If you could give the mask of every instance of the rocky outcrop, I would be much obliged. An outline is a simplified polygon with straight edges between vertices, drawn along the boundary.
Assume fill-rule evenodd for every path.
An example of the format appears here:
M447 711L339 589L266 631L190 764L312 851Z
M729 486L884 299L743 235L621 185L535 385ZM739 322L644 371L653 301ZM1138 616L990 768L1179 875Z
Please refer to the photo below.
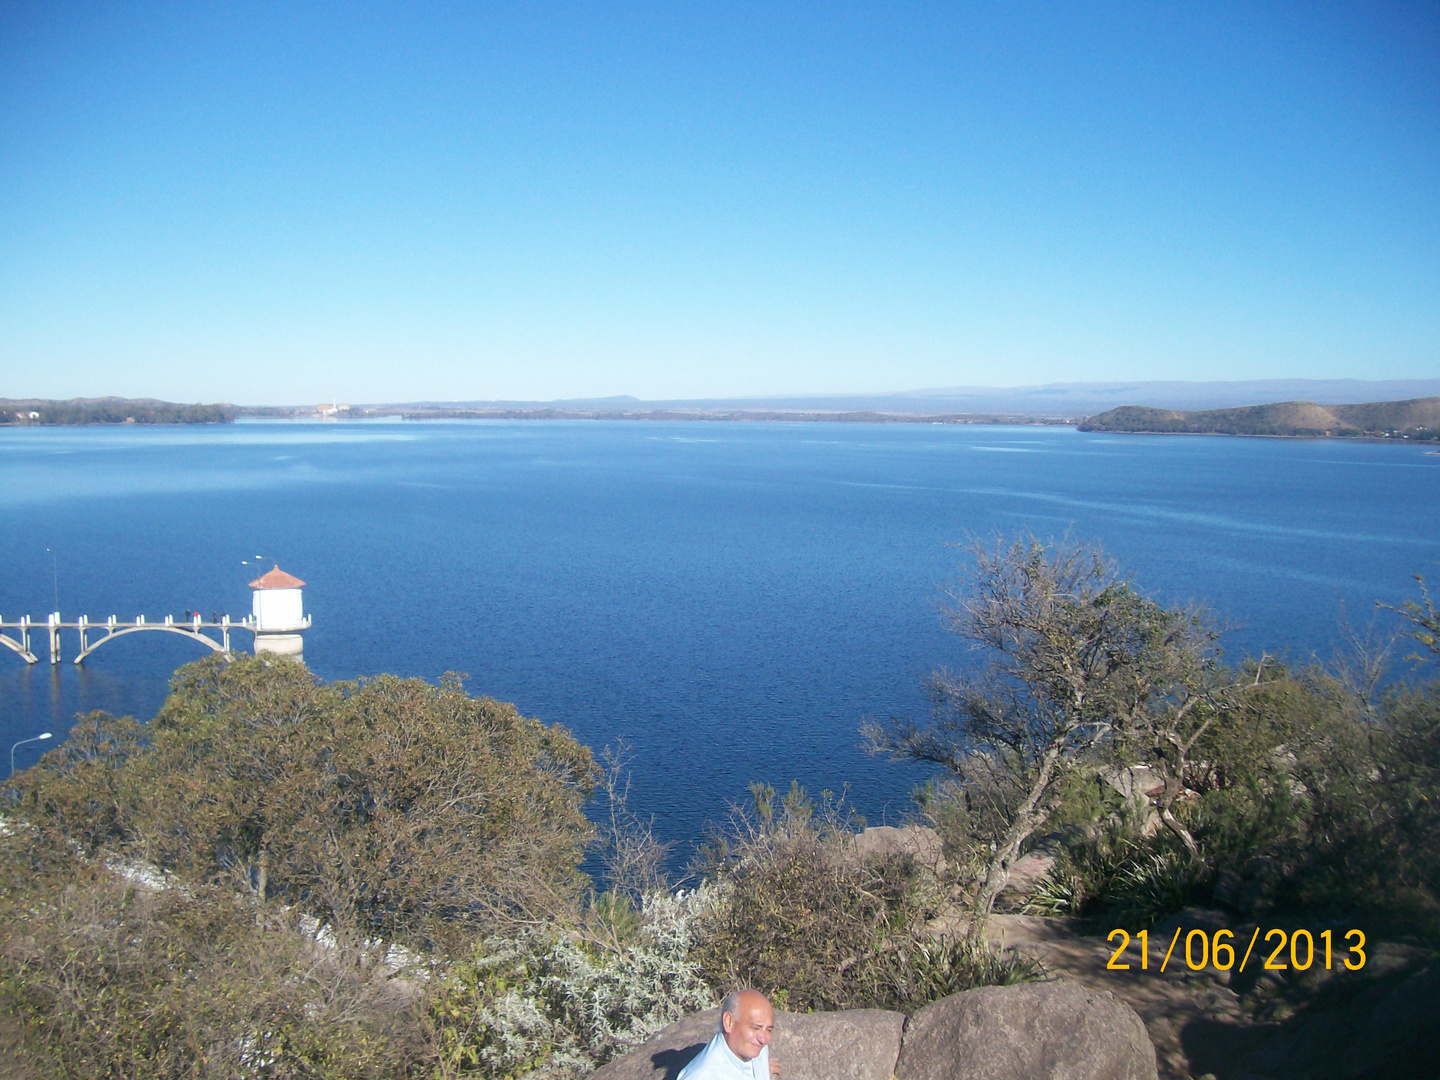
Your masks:
M777 1011L775 1033L771 1048L772 1058L782 1065L785 1080L890 1080L894 1073L905 1021L903 1014L881 1010L854 1010L842 1012L799 1014ZM672 1080L716 1033L720 1010L713 1009L684 1018L661 1032L645 1044L594 1073L592 1080Z
M1051 851L1033 851L1018 859L1011 867L1010 877L1006 887L1007 892L1027 897L1055 866L1056 857Z
M1147 838L1157 833L1162 826L1162 819L1152 800L1163 794L1165 787L1164 777L1156 770L1144 764L1121 768L1102 768L1098 774L1114 790L1141 809L1143 813L1141 835Z
M1069 1080L1156 1080L1156 1053L1136 1012L1107 993L1098 993L1064 981L972 990L931 1004L907 1020L901 1013L873 1010L807 1014L777 1013L772 1055L782 1068L784 1080ZM639 1048L594 1073L594 1080L672 1080L715 1033L719 1010L710 1010L682 1019Z
M891 1080L900 1051L905 1021L903 1014L881 1010L852 1010L842 1012L801 1014L781 1014L777 1019L772 1055L782 1066L785 1080Z
M981 988L940 1000L917 1012L908 1023L895 1075L898 1080L1157 1080L1155 1049L1138 1014L1108 993L1091 991L1075 983L1061 981Z
M666 1028L638 1048L604 1066L592 1075L592 1080L674 1080L680 1071L704 1046L716 1032L721 1010L715 1008L687 1016Z

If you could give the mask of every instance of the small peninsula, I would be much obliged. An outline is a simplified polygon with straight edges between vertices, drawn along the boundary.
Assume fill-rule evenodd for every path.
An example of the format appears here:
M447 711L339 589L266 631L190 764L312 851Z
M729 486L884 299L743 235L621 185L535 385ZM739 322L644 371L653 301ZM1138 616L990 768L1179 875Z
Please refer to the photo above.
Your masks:
M1080 431L1139 433L1206 434L1320 438L1343 437L1399 438L1417 441L1440 441L1440 396L1400 401L1334 405L1322 405L1306 401L1291 401L1245 407L1196 411L1172 410L1140 406L1122 406L1084 419L1077 425Z

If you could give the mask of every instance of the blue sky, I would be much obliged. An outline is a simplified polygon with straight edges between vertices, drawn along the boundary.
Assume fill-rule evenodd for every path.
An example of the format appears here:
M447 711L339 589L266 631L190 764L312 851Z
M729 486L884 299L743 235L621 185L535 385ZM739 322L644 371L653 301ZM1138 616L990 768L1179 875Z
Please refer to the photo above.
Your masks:
M1113 379L1392 378L1440 375L1440 6L1392 4L726 4L0 3L0 396L128 395L248 403L566 397L628 393L647 398L845 392Z

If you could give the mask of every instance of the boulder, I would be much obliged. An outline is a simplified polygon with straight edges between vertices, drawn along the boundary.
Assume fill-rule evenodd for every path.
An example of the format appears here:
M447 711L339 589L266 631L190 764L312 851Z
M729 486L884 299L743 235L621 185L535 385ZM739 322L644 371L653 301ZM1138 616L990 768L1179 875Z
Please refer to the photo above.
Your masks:
M910 1019L895 1072L896 1080L1157 1080L1156 1053L1141 1018L1108 992L1094 992L1070 981L1059 981L973 989L927 1005Z
M1136 765L1126 768L1104 768L1100 770L1101 777L1115 790L1127 799L1138 799L1155 797L1164 792L1165 784L1162 774L1146 765Z
M906 1019L901 1013L875 1009L825 1013L797 1014L778 1014L771 1054L781 1064L784 1080L892 1080L901 1048Z
M772 1055L781 1066L784 1080L997 1080L1157 1080L1156 1055L1139 1015L1107 993L1097 993L1067 981L975 989L928 1005L907 1022L902 1014L877 1009L805 1014L777 1012ZM716 1033L720 1010L712 1009L679 1020L636 1049L596 1071L592 1080L673 1080Z
M1104 768L1100 770L1100 777L1127 800L1135 803L1145 810L1141 831L1143 837L1153 836L1161 828L1162 820L1152 801L1165 791L1165 782L1162 774L1146 765L1137 765L1127 768Z
M1044 851L1034 851L1021 857L1012 865L1006 889L1020 895L1028 896L1053 868L1056 861L1055 854Z
M717 1030L720 1010L716 1008L687 1016L664 1029L641 1046L614 1060L592 1074L592 1080L674 1080L680 1071L704 1046Z
M777 1012L775 1033L771 1048L772 1057L782 1066L784 1080L889 1080L894 1073L905 1022L903 1014L879 1010L852 1010L841 1012L805 1014ZM594 1072L592 1080L673 1080L682 1068L701 1050L718 1029L719 1009L713 1009L681 1019L638 1048Z

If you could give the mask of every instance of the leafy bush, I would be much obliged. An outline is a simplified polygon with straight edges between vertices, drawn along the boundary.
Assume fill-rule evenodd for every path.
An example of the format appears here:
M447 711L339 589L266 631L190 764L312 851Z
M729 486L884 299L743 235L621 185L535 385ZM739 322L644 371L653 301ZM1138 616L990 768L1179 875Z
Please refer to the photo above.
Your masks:
M1276 911L1366 912L1371 919L1415 933L1440 934L1440 686L1400 687L1371 704L1337 678L1317 668L1293 672L1267 661L1231 674L1236 691L1225 696L1222 714L1196 745L1196 768L1185 777L1192 791L1175 809L1198 842L1200 859L1187 858L1168 829L1147 836L1132 804L1068 833L1061 861L1030 900L1029 912L1078 914L1139 927L1192 903L1219 904L1251 919Z
M23 1053L37 1074L60 1078L133 1077L401 1077L423 1068L429 1054L416 1013L416 986L376 980L373 971L297 933L294 917L277 908L259 916L250 900L216 887L145 889L119 879L97 861L79 859L68 846L51 844L33 831L19 826L0 839L0 922L0 1007L19 1021Z
M1165 915L1181 910L1196 897L1202 880L1203 870L1191 861L1185 853L1167 849L1148 853L1127 862L1115 873L1101 903L1107 922L1137 930L1150 928Z
M730 833L718 837L707 854L707 870L725 884L724 900L705 921L696 955L708 980L717 987L753 986L765 992L785 991L790 1008L830 1009L873 1002L873 961L897 933L902 935L925 913L917 903L916 870L905 860L857 856L850 838L849 818L838 804L828 799L820 811L796 784L777 810L772 788L753 786L754 814L736 813Z
M948 903L944 890L928 869L904 853L860 855L854 843L851 817L828 795L817 805L795 784L777 809L772 788L755 786L755 812L736 815L731 833L716 839L707 867L722 887L717 904L702 920L695 956L710 983L718 988L753 986L775 996L793 1010L871 1007L914 1008L958 988L1009 980L1030 969L1014 958L998 958L976 940L956 943L937 940L926 926Z
M598 776L589 751L564 730L521 717L511 705L467 696L454 676L437 686L386 676L354 683L320 684L302 665L282 659L212 657L179 669L163 709L145 728L95 713L81 721L72 738L17 780L16 812L37 827L93 853L103 846L121 849L198 883L222 883L297 906L356 942L382 937L417 947L461 944L471 933L500 933L540 918L572 918L587 882L576 867L593 830L582 810Z
M646 897L637 942L619 952L608 952L575 936L528 929L513 937L487 939L467 961L453 965L429 1015L438 1041L442 1076L476 1075L506 1080L527 1075L546 1076L584 1073L638 1044L682 1016L713 1005L717 999L690 958L697 918L715 904L717 893L713 885L679 898L657 893Z
M1066 917L1078 915L1081 907L1081 888L1077 878L1067 869L1056 867L1038 882L1022 907L1021 914L1045 917Z
M1112 788L1091 796L1079 784L1056 814L1071 821L1057 865L1031 898L1027 911L1038 914L1069 914L1142 929L1190 904L1216 902L1221 868L1231 880L1239 871L1271 882L1248 890L1251 905L1292 870L1306 829L1307 801L1295 779L1293 746L1311 746L1323 732L1353 721L1338 717L1334 685L1311 673L1308 684L1273 664L1241 674L1216 673L1219 681L1243 685L1243 693L1228 694L1212 705L1212 720L1194 745L1195 765L1185 773L1189 797L1172 802L1172 813L1197 843L1198 859L1182 846L1175 830L1162 827L1149 800L1123 798ZM1081 825L1086 803L1098 808L1096 819Z
M0 993L26 1025L26 1053L60 1076L401 1076L439 1061L435 1033L424 1019L430 989L381 977L375 961L401 942L441 965L447 952L466 954L477 936L513 934L528 924L578 927L588 880L577 869L592 830L582 808L599 775L588 751L563 730L521 717L510 705L467 696L453 676L438 686L391 677L322 686L301 665L281 659L210 659L179 669L161 713L148 725L95 713L81 719L70 739L12 782L0 863Z
M1363 910L1412 932L1440 937L1440 684L1397 692L1384 704L1377 724L1339 754L1300 756L1295 775L1305 787L1310 820L1304 848L1291 859L1297 869L1278 891L1283 902Z
M889 991L885 999L893 1006L912 1012L935 1000L981 986L1010 985L1042 978L1045 973L1041 963L1018 951L996 949L979 936L939 937L912 935L884 957Z

